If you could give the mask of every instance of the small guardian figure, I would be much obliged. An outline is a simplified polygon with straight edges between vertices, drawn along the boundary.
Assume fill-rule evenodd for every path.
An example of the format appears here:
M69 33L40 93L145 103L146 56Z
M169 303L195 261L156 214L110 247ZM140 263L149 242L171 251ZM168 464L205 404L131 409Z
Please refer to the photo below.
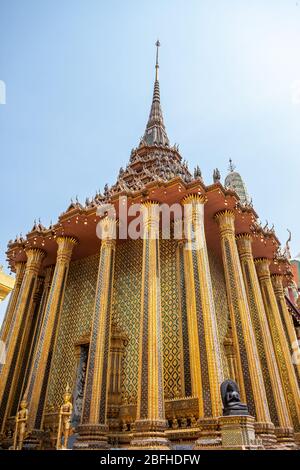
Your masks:
M64 401L63 405L60 407L59 418L58 432L57 437L56 450L66 450L68 447L68 441L70 436L71 430L71 417L73 409L73 406L71 402L72 395L70 390L68 383L63 397Z
M25 397L21 400L20 406L20 410L17 412L16 419L13 447L14 450L22 450L24 440L26 436L26 435L28 416L27 401Z
M214 168L213 175L213 182L216 183L220 182L221 176L220 172L217 167L215 170Z
M202 179L202 173L200 169L199 165L197 165L194 170L194 178L197 179Z
M223 406L223 416L249 415L249 413L247 405L242 403L241 402L239 389L235 381L229 379L225 381L221 384L221 394Z

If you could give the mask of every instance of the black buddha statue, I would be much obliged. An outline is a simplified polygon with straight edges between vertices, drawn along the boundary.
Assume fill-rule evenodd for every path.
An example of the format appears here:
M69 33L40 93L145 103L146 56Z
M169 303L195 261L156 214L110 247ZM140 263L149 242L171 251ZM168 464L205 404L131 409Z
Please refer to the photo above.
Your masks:
M241 403L240 397L240 393L237 384L232 380L228 379L221 384L221 394L223 405L223 416L238 415L249 415L248 408L246 404Z

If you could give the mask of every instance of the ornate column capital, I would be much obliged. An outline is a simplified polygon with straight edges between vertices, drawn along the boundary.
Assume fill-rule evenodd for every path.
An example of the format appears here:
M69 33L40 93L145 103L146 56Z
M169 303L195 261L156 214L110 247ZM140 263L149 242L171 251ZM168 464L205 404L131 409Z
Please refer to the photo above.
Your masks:
M101 237L102 243L108 241L115 241L116 239L116 232L118 224L118 220L112 217L106 216L99 221L99 227L101 231Z
M38 248L27 248L25 250L27 258L26 267L26 272L31 272L37 275L39 271L43 260L47 253L43 250Z
M57 258L57 262L63 262L67 263L71 260L72 253L74 246L78 244L78 240L74 237L66 236L60 236L56 238L56 241L58 245Z
M159 207L159 203L152 201L148 201L141 204L142 223L143 233L143 238L152 238L154 239L158 237L159 231L159 224L160 216Z
M269 280L270 278L270 270L269 268L271 261L270 259L262 257L258 258L255 258L254 261L256 267L258 278L259 276L260 281Z
M236 239L238 250L241 260L245 259L249 259L252 258L252 237L250 233L243 233L236 235Z
M203 194L188 194L182 199L181 203L182 205L191 204L206 204L207 200L207 196Z
M219 225L221 235L230 234L234 234L235 232L234 219L235 221L235 215L233 211L229 209L225 209L225 210L220 211L215 214L214 218Z
M283 285L282 280L283 282L283 275L278 273L271 275L271 279L273 287L276 297L281 296L285 297L284 296L284 292Z

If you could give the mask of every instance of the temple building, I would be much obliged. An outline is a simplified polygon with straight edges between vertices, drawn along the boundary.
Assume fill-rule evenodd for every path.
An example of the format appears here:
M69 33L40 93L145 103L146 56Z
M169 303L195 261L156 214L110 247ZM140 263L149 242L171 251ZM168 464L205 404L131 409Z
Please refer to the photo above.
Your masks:
M170 144L161 110L157 43L153 100L145 132L137 147L131 151L129 162L120 170L115 184L84 203L74 200L49 228L37 222L26 236L9 242L7 254L9 264L16 277L0 338L6 344L6 362L0 365L0 444L3 448L52 449L64 446L80 449L129 448L133 449L208 448L296 448L300 443L300 369L295 324L286 303L285 290L291 281L291 266L272 227L262 227L241 177L231 165L225 184L221 183L219 170L215 169L211 183L204 183L199 166L192 173L177 147ZM140 205L142 214L142 235L136 238L120 236L124 228L120 212L123 205ZM184 217L171 214L170 237L165 237L161 213L157 210L162 204L186 209L185 232L178 238ZM105 209L109 205L115 208L116 218L111 217ZM99 229L106 235L100 239L97 235ZM65 442L60 438L63 427Z

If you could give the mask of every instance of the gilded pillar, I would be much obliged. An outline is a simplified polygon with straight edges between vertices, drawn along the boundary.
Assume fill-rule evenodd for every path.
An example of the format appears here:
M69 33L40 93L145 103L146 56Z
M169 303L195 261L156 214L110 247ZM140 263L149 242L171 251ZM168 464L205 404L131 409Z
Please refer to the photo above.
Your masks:
M165 419L163 373L161 317L160 269L159 246L159 204L148 202L142 205L143 225L143 249L142 272L141 315L139 354L139 366L137 412L134 437L131 443L132 448L145 448L168 449L170 444L164 435L167 424Z
M15 310L16 305L24 275L25 271L26 263L24 262L16 262L15 265L16 274L15 283L14 287L11 293L10 298L2 325L0 335L0 340L7 344L8 335L10 336L14 322Z
M246 233L237 236L237 243L248 301L259 356L261 365L271 419L273 423L277 428L276 433L278 437L284 438L292 435L292 427L287 406L283 392L280 376L277 365L269 327L261 293L252 253L252 242L251 235Z
M184 212L184 228L186 241L184 247L184 266L186 293L188 336L190 360L191 387L192 395L199 398L199 418L217 417L222 414L222 408L220 394L220 385L223 380L223 374L213 294L204 228L204 205L206 200L204 195L190 195L183 200Z
M36 339L35 336L35 332L39 317L39 312L44 282L44 276L40 275L37 278L35 291L33 295L33 300L31 310L31 320L28 333L28 337L24 351L23 358L22 371L17 381L16 386L14 392L14 398L11 407L9 411L9 416L15 416L19 409L19 405L23 397L22 393L22 389L26 375L27 375L27 369L30 363L31 357L31 351L35 344Z
M99 266L93 317L92 329L85 388L83 408L81 424L78 428L79 437L75 445L76 449L103 449L108 448L107 437L108 428L107 423L108 395L110 365L109 364L109 358L111 331L111 313L113 286L114 265L116 241L116 220L106 217L100 221L101 232L106 235L101 242Z
M116 324L112 324L111 331L110 354L110 367L108 407L109 429L115 432L119 432L119 413L122 400L122 375L124 354L128 339L126 335L118 328Z
M111 366L110 369L109 394L109 404L112 406L120 406L122 399L121 387L122 375L122 363L126 345L128 340L126 335L120 331L116 324L113 324L111 330L110 361Z
M9 416L22 369L24 361L24 355L29 339L29 335L31 327L33 312L34 295L38 286L38 276L45 253L44 251L37 248L30 248L26 250L27 261L24 275L15 307L15 313L13 316L13 321L10 327L8 335L6 339L8 344L5 364L0 364L0 421L2 425L1 430L3 431L6 421Z
M49 374L51 365L52 357L59 321L68 271L73 249L77 241L73 237L61 236L56 239L58 247L57 254L56 263L48 296L39 335L38 342L35 349L26 389L29 415L28 422L28 427L29 431L41 429Z
M264 258L260 258L255 260L256 267L259 280L265 308L268 320L279 371L287 404L289 409L291 419L295 430L299 432L300 428L299 422L300 420L300 394L297 379L292 361L292 357L290 353L288 343L286 338L275 295L272 285L269 268L270 260Z
M271 277L273 287L277 301L278 307L282 322L285 333L289 346L291 355L295 358L294 365L299 387L300 385L300 355L298 339L297 340L296 332L291 315L288 310L287 305L285 299L284 290L282 281L283 279L282 275L278 274L273 274Z
M187 297L184 270L184 253L185 241L182 239L178 239L177 243L176 254L177 280L178 287L179 307L180 331L180 344L181 358L180 362L181 368L181 385L180 396L184 396L187 397L192 396L191 377L189 341L187 341L188 335L187 303L186 299ZM175 234L178 226L181 231L182 229L182 219L175 220Z
M265 389L251 316L248 305L239 257L235 237L234 218L234 212L230 210L225 210L217 213L215 217L219 225L220 230L222 254L225 276L227 295L231 319L233 337L236 345L238 345L237 362L238 374L238 383L241 390L242 401L246 401L251 414L255 416L258 423L270 423L270 417Z
M35 320L33 323L32 341L28 350L26 365L26 369L24 363L24 372L23 379L20 384L22 387L19 395L18 402L22 399L24 395L28 381L34 354L35 349L37 345L44 314L46 302L49 294L54 267L51 265L44 268L44 277L40 279L42 291L41 289L37 289L36 296L35 308L34 310ZM15 408L19 410L19 405Z

